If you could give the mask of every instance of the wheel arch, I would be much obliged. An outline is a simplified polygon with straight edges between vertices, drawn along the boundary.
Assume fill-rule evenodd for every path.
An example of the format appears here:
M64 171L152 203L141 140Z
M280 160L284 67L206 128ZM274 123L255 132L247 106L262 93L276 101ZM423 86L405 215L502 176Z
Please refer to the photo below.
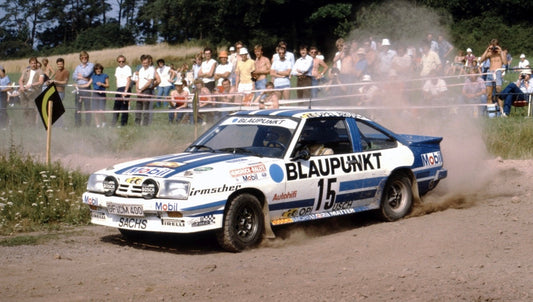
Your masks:
M267 238L275 238L271 225L270 220L270 212L268 202L264 193L260 190L256 188L252 188L248 187L249 188L244 188L236 191L231 194L227 199L227 203L224 210L224 217L228 208L229 203L234 199L241 194L249 194L255 196L259 201L261 205L264 219L264 232L263 236Z
M417 204L421 202L421 200L418 188L418 184L416 180L416 178L412 170L407 167L399 167L392 171L387 180L391 178L392 176L397 175L403 175L409 178L411 185L411 189L413 197L413 204Z

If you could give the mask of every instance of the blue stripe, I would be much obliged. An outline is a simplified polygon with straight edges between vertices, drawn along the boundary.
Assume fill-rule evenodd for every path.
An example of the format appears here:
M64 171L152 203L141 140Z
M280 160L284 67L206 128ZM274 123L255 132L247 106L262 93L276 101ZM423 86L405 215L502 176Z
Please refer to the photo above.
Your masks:
M335 202L336 203L346 202L349 201L353 201L370 198L374 197L376 193L377 189L373 188L368 190L337 195Z
M269 205L269 210L272 211L288 209L306 207L315 205L314 204L314 199L306 199L302 200L297 201L274 204Z
M223 201L219 201L201 205L187 208L183 208L180 210L185 211L196 211L208 208L218 207L223 206L225 205L227 201L225 200L221 200Z
M375 177L377 178L372 178L357 180L342 182L340 183L339 190L340 192L345 191L364 188L367 187L374 187L379 185L380 183L384 178L385 177Z

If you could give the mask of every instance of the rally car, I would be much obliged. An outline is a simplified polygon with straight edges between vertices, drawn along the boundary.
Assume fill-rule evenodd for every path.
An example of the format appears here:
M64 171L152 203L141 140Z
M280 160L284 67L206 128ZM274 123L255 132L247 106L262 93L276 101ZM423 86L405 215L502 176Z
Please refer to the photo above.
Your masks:
M207 131L181 153L166 155L119 164L92 174L82 201L91 208L91 223L117 228L127 237L142 231L177 233L188 233L215 230L217 240L224 249L235 252L257 245L264 237L273 237L272 226L306 221L371 210L375 210L387 221L394 221L406 216L420 197L432 189L447 175L440 148L441 137L437 137L397 134L360 115L347 112L304 110L260 110L238 112L227 116Z

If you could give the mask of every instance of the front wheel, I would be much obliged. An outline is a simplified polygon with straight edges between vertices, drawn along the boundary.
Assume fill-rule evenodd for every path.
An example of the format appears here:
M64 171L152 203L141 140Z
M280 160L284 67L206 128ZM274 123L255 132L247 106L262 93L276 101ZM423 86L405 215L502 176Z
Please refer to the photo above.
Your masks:
M394 221L405 217L411 210L413 203L413 196L410 179L405 176L396 174L391 176L388 181L383 192L381 204L381 215L384 220L389 221Z
M239 252L247 248L253 247L259 243L262 238L264 227L264 218L259 200L254 196L250 194L241 194L231 201L225 214L223 222L223 226L221 230L217 231L216 237L218 242L222 248L232 252Z

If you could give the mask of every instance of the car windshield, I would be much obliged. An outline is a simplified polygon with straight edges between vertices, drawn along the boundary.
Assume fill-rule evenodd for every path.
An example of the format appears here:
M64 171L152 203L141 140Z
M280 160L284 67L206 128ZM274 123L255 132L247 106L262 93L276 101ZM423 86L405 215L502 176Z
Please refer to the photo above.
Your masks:
M205 133L185 150L188 152L221 152L247 154L263 157L272 157L281 158L285 153L290 143L298 122L290 118L274 117L236 116L229 116L216 125Z

